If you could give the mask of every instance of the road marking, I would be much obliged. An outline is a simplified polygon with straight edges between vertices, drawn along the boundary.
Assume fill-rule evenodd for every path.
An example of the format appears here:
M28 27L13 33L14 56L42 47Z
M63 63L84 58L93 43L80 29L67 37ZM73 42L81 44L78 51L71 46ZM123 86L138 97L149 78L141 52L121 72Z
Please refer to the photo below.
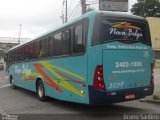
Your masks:
M11 84L5 84L7 85L2 85L4 86L0 87L0 89L3 88L5 88L11 86Z
M0 119L5 120L18 120L18 115L12 115L8 114L4 111L1 109L0 110L0 114L2 118L0 118Z
M2 115L6 115L6 114L1 108L0 110L0 114Z

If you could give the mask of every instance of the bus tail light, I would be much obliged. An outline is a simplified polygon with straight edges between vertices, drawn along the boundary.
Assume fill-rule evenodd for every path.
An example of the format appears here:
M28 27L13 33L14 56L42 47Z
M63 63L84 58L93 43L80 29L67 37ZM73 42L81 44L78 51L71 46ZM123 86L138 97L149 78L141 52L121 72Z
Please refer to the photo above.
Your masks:
M94 77L94 81L93 86L98 89L102 90L106 90L104 82L103 73L103 66L101 65L97 65L95 71Z
M99 13L100 16L104 16L105 14L102 12Z
M154 85L154 75L153 70L154 64L151 64L151 74L150 85Z

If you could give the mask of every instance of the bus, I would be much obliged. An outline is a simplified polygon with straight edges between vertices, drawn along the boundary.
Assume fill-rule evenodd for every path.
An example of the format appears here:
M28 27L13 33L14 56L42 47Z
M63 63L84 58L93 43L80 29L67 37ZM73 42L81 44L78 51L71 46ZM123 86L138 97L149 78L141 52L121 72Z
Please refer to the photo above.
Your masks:
M154 87L153 72L153 66L151 42L149 27L146 19L141 17L117 12L96 11L92 11L81 16L73 20L30 41L17 46L9 50L6 55L7 71L11 86L16 88L16 86L35 92L41 101L45 101L48 96L59 100L85 104L102 104L115 103L140 99L153 94Z

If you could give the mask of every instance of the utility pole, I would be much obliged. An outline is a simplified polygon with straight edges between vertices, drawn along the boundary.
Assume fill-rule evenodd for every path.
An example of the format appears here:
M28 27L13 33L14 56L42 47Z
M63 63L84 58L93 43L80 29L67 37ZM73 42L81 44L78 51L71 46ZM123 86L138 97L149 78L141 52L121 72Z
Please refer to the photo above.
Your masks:
M65 22L67 22L67 17L68 17L67 13L68 9L67 10L68 5L67 4L67 0L66 1L66 12L65 16L66 14L65 18Z
M67 0L63 0L63 2L62 15L60 17L63 23L63 24L67 22L68 16L67 14L68 10ZM63 13L64 7L65 4L65 14Z
M59 17L61 18L63 25L64 23L64 15L62 11L62 16Z
M19 27L20 27L19 32L19 37L18 42L20 45L21 34L21 30L22 24L20 24Z
M68 9L67 0L63 0L63 6L65 4L65 17L64 15L63 13L62 17L63 15L63 21L65 21L66 24L68 18L67 11L68 13ZM64 16L65 18L65 20L64 20Z
M86 0L81 0L82 12L82 14L85 14L86 12Z

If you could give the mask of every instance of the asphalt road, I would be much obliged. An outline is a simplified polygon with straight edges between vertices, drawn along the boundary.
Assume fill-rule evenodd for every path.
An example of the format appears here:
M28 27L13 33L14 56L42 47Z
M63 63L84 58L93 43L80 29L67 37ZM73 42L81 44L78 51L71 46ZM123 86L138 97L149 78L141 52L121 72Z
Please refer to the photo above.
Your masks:
M95 120L102 119L119 119L123 119L124 115L141 114L159 114L160 112L160 105L158 104L152 104L145 102L136 101L120 103L116 104L101 106L90 106L79 104L72 103L61 101L54 99L50 99L46 102L42 102L38 100L35 94L35 93L19 88L14 90L9 86L8 85L9 81L5 80L4 74L0 73L0 102L0 113L5 112L3 113L12 114L21 114L20 117L21 118L29 120L28 116L29 117L36 119L45 119L45 120L53 118L53 117L59 120L62 119L66 120L64 119L70 120L70 117L77 120L77 119L81 120L86 119L86 120L91 119L97 119ZM32 116L34 113L34 117Z

